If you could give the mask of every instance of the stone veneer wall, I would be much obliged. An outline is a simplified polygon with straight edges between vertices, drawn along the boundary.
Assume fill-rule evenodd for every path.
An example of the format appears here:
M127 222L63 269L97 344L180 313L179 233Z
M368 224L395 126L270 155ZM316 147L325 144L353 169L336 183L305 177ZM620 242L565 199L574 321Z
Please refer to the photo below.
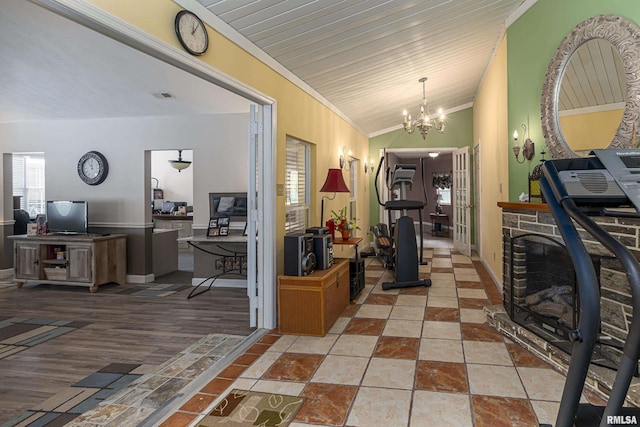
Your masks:
M600 272L601 284L601 315L604 320L601 331L614 338L618 342L623 342L627 335L631 314L630 303L631 299L629 286L625 274L621 272L621 266L617 260L602 258ZM548 236L560 242L562 240L554 220L546 205L541 205L522 203L500 203L503 210L503 241L506 242L503 254L504 269L503 288L509 284L508 269L509 237L529 233L536 233ZM488 324L550 364L565 374L571 357L523 326L517 324L510 319L504 306L494 305L485 308ZM639 244L640 220L627 218L594 217L596 222L630 248L637 258L640 254ZM585 384L589 389L606 399L610 393L615 377L616 371L591 364ZM592 254L608 257L612 257L611 253L582 229L578 228L587 250ZM626 400L629 405L640 407L640 378L633 377Z
M622 345L628 334L628 328L632 313L630 288L625 274L620 263L613 258L613 254L582 229L578 226L578 230L587 250L590 254L602 256L600 271L601 297L601 312L602 334L611 337L612 343ZM539 210L504 209L502 214L504 250L503 255L504 268L503 287L505 298L509 295L509 269L510 237L516 236L527 233L535 233L548 236L563 244L562 238L550 212ZM640 257L639 237L640 233L640 220L631 218L593 217L594 221L610 233L632 251L636 257Z

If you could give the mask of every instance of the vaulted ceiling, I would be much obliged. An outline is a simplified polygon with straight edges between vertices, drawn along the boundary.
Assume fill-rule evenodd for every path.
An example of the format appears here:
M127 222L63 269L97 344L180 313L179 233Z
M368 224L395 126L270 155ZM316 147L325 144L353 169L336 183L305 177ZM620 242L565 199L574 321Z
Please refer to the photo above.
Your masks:
M422 95L422 84L417 80L427 76L426 91L432 111L440 107L449 112L469 107L473 101L486 69L505 30L505 25L536 2L520 0L209 0L196 0L202 5L322 95L369 134L401 125L403 109L417 114Z

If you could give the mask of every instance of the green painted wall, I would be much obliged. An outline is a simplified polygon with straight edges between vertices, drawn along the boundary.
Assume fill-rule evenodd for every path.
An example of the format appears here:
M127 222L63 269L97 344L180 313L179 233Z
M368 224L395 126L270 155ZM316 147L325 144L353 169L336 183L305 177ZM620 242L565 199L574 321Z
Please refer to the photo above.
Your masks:
M509 149L509 201L516 201L520 193L527 192L527 176L529 171L538 164L541 157L539 153L544 146L544 139L542 135L540 115L540 104L544 79L549 63L557 48L566 35L579 23L590 17L603 14L617 14L640 24L640 3L632 0L538 0L536 4L507 29L508 85L508 105L509 141L505 141L505 149ZM517 164L511 151L514 144L511 136L516 129L522 135L521 123L529 124L530 137L536 144L536 156L533 161Z
M421 135L417 132L410 135L402 129L400 129L378 136L369 139L369 156L373 159L376 164L376 169L380 158L378 154L380 149L385 148L389 149L394 148L457 148L467 146L471 147L473 140L473 110L469 108L447 115L447 126L446 130L443 134L433 131L423 140ZM375 170L373 174L369 175L370 201L370 224L376 224L380 222L379 211L379 205L376 196L374 184ZM399 125L401 122L402 118L399 114Z

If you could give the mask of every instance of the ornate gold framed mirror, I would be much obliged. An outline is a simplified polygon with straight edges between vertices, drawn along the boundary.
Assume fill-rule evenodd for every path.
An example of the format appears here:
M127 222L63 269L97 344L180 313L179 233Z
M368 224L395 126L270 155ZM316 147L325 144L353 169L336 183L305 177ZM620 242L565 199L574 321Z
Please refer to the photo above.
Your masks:
M541 106L542 131L550 153L553 158L579 157L596 148L628 148L636 146L640 114L640 29L631 20L615 15L600 15L586 20L578 25L564 38L549 65L543 87Z

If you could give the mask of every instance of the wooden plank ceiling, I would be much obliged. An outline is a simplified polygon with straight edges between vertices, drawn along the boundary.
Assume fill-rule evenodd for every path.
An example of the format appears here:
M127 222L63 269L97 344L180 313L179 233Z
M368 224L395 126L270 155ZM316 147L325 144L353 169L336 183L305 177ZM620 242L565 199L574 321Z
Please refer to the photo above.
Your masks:
M448 112L471 106L484 73L505 30L505 23L526 0L232 0L197 0L205 7L323 96L369 134L399 126L402 120L402 112L405 108L416 117L422 96L422 86L418 79L428 77L426 88L430 109L435 112L439 106Z

